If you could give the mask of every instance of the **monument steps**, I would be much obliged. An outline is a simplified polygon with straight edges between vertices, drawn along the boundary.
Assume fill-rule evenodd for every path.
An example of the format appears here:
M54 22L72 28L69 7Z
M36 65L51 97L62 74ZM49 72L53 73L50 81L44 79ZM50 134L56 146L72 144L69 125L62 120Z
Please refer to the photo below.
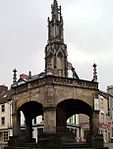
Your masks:
M90 144L82 143L64 143L63 145L63 149L108 149L108 147L99 148L95 148L91 147L91 145Z

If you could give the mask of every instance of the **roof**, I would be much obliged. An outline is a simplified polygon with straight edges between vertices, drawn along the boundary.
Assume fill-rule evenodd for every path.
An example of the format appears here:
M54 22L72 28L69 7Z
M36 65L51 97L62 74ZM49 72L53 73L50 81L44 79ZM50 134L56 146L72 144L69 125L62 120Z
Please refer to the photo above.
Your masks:
M21 74L20 77L17 82L18 85L21 85L29 81L42 78L45 76L45 72L41 72L40 74L34 75L30 77L29 76L25 74Z
M106 92L99 90L99 94L104 97L104 98L109 99L109 94Z
M11 101L11 90L12 89L8 90L8 87L2 85L1 87L0 85L0 92L1 90L0 95L0 104L2 104L8 102L10 99Z
M4 91L8 90L8 87L4 85L0 85L0 93L1 95Z

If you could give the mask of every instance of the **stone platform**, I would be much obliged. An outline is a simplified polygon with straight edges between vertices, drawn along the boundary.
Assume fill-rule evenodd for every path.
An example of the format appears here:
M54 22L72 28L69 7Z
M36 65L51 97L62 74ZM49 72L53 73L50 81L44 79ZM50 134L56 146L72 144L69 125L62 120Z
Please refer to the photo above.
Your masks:
M103 139L101 135L99 135L93 136L93 137L90 142L84 143L75 143L73 140L71 143L71 140L67 141L66 140L64 141L58 136L60 135L52 134L43 134L40 138L38 143L37 144L33 138L30 142L26 142L26 140L21 138L19 138L11 137L8 143L8 146L3 148L6 149L108 149L108 147L104 147Z

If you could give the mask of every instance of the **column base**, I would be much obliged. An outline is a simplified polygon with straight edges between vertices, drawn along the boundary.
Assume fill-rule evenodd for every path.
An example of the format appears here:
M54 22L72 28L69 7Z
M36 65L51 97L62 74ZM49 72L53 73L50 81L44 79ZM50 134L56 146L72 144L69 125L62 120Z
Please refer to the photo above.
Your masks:
M62 140L55 134L42 134L42 135L39 139L39 147L42 149L63 149Z
M75 136L76 135L71 132L65 127L57 127L57 131L56 134L62 141L63 142L75 142L76 141Z
M4 149L16 149L14 148L19 149L28 149L26 148L32 149L34 146L34 148L38 146L35 139L33 138L30 140L25 137L21 136L23 137L17 136L13 136L9 138L8 145L7 147L4 147Z
M70 132L58 132L56 133L58 137L63 141L61 142L76 142L75 134L74 134Z
M103 135L99 134L95 135L93 135L91 139L91 146L94 148L99 148L97 149L101 148L104 148L104 144Z

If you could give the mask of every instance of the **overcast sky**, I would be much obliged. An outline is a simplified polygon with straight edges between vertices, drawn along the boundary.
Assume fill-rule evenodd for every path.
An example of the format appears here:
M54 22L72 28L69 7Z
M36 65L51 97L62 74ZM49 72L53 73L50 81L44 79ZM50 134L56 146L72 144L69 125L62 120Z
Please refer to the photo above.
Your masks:
M65 43L67 44L68 56L68 61L72 63L81 79L92 80L93 69L92 67L93 63L97 64L99 87L100 89L105 91L108 85L113 84L113 0L59 0L58 2L62 7L62 13L64 21L64 33ZM0 0L0 84L4 84L9 86L12 82L13 75L12 71L16 67L18 75L22 73L28 74L29 70L31 70L33 74L37 74L44 70L44 50L47 43L47 17L51 15L51 6L52 0Z

